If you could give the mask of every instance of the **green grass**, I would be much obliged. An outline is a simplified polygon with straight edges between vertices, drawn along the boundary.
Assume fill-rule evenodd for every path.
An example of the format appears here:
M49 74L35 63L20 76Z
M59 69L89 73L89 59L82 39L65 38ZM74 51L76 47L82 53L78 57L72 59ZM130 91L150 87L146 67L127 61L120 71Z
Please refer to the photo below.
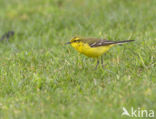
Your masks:
M156 0L91 0L50 0L0 0L0 36L10 30L14 30L16 35L7 42L0 42L0 119L81 119L119 119L123 118L127 119L129 117L121 116L123 106L129 110L133 107L136 109L138 108L156 111L156 26ZM102 38L107 38L110 40L120 40L135 39L135 42L119 46L113 47L104 57L104 63L108 65L104 70L100 67L95 71L95 61L77 53L72 47L64 44L70 40L73 36L93 37Z

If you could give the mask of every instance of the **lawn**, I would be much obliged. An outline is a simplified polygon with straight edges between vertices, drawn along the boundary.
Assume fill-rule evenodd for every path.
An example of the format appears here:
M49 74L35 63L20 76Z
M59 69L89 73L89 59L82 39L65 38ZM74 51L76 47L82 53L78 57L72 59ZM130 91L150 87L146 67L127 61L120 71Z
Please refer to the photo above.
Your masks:
M8 31L14 31L15 35L8 40L0 41L0 119L127 119L131 117L121 116L123 106L130 112L131 108L143 110L143 109L156 111L156 0L70 0L0 0L0 37ZM115 41L124 40L135 40L135 42L113 47L104 57L105 69L101 67L95 70L96 61L78 53L69 45L65 45L66 42L70 41L73 36L104 38Z

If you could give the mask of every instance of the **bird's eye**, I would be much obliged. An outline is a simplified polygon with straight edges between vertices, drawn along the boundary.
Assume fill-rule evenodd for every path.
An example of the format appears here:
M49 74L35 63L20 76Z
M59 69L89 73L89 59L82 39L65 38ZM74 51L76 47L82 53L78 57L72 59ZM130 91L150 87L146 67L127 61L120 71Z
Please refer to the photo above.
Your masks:
M80 40L74 40L71 42L75 43L73 42L77 43L75 42L80 42Z

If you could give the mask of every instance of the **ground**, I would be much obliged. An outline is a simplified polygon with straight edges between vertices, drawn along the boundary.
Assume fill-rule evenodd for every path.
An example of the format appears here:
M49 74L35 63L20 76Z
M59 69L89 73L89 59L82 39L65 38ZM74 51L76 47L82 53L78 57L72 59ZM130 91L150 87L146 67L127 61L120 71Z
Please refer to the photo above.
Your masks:
M127 116L121 116L123 106L130 112L132 106L135 110L139 108L143 109L156 111L156 26L156 0L149 0L84 0L51 0L0 0L0 37L9 30L14 31L15 35L8 40L0 41L0 119L7 119L88 119L127 119ZM96 63L94 59L90 59L78 53L69 45L64 45L74 36L104 38L111 40L135 40L135 42L113 47L104 57L105 69L101 67L95 70Z

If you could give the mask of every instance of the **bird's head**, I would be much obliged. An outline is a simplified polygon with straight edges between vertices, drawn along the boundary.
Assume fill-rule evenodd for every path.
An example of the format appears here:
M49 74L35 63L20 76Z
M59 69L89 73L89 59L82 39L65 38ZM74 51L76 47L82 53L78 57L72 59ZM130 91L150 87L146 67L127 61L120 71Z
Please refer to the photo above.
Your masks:
M75 43L77 43L81 40L80 39L79 37L73 37L70 42L65 43L67 44L71 44L71 45Z

